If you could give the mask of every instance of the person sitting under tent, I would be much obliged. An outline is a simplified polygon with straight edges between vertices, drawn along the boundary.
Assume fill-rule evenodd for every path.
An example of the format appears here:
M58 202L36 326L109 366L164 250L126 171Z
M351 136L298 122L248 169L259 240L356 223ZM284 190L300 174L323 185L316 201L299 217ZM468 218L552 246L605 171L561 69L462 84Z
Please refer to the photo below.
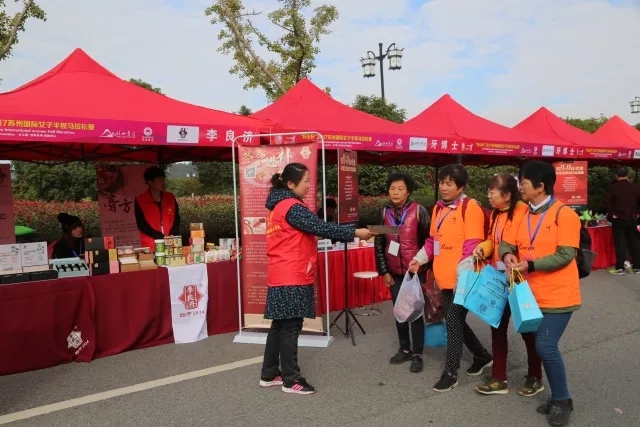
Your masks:
M54 258L58 259L84 257L84 247L83 243L84 235L84 227L79 217L64 213L60 213L57 218L61 224L63 233L62 237L52 243L48 246L49 258Z

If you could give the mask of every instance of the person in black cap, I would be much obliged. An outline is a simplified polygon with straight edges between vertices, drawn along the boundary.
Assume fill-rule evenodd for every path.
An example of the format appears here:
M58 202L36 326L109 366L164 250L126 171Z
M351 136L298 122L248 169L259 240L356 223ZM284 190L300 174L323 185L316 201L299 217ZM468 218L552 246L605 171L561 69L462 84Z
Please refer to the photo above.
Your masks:
M53 249L52 257L58 259L65 258L84 257L84 247L83 243L84 233L84 227L79 217L64 213L60 213L57 217L62 226L63 236L54 244Z

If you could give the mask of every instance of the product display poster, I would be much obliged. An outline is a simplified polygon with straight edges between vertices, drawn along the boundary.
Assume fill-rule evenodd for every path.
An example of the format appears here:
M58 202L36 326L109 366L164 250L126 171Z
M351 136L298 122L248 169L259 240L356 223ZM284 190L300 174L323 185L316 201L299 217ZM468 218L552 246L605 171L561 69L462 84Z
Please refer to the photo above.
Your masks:
M574 209L583 210L587 209L588 187L588 161L577 161L568 163L562 162L553 163L556 169L556 182L554 186L554 197L561 202Z
M338 222L342 224L347 223L357 223L359 220L359 203L358 180L358 167L357 152L350 150L341 150L338 150Z

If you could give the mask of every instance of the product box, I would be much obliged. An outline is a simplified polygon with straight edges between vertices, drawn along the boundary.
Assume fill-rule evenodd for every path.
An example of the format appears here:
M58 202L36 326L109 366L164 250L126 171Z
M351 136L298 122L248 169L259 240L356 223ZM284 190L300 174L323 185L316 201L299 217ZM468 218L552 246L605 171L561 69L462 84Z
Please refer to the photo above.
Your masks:
M127 256L134 256L135 254L133 246L122 246L116 248L117 253L117 257L119 258Z
M86 251L107 249L105 245L105 238L103 237L96 237L94 238L86 238L85 241L85 249Z
M140 269L140 265L138 261L135 256L125 256L127 257L122 257L119 259L120 267L120 272L124 273L126 272L139 271Z
M115 249L115 240L113 236L105 236L104 238L103 236L104 245L104 249L108 249L107 250L111 249Z
M200 230L204 230L204 228L203 223L191 223L190 226L190 231Z
M21 244L21 257L22 267L28 267L48 265L49 261L48 259L47 242L37 242L35 243L27 243Z
M117 263L118 257L117 250L114 248L110 249L108 249L109 257L109 261L111 262L116 261Z
M16 274L9 274L0 276L0 284L4 285L13 284L24 283L29 282L30 278L28 273L20 273Z
M53 280L58 279L58 272L53 270L49 270L45 271L33 272L29 273L29 280L32 281L36 281Z
M107 260L107 262L99 262L91 264L91 275L93 276L97 276L110 274L110 264Z
M203 238L195 238L191 237L190 240L190 244L191 246L198 245L205 245L205 239Z
M191 230L190 233L190 237L193 238L205 238L205 231L203 230Z
M120 264L118 260L117 259L115 260L110 260L109 265L110 274L115 274L120 273Z
M16 272L22 272L22 266L21 249L19 244L10 244L8 245L0 245L0 274L12 274Z
M110 260L109 255L109 251L105 249L100 250L91 250L86 252L85 257L89 256L88 257L88 264L103 263L108 263Z
M157 269L158 266L156 265L154 255L152 254L140 254L138 258L138 259L140 266L140 270L150 270Z

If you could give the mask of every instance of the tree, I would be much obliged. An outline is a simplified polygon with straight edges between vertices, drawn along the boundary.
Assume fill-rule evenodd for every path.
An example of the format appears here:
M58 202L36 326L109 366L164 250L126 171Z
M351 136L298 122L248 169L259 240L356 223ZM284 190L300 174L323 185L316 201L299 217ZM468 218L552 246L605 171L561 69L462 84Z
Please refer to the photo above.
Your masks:
M400 108L394 103L386 102L383 98L373 95L368 96L362 95L357 95L352 107L360 111L400 124L406 122L406 110Z
M141 79L138 79L132 78L127 81L129 82L136 85L148 90L155 92L159 94L164 95L159 87L154 87L149 83Z
M267 15L269 22L283 32L280 37L272 39L256 27L252 18L262 14L254 10L247 10L242 0L215 0L212 6L205 10L205 15L211 17L211 24L221 24L222 28L217 36L223 45L217 50L226 55L232 55L235 63L228 72L237 75L246 82L243 89L262 88L270 101L276 100L303 78L309 77L315 66L315 59L319 52L318 44L322 36L330 33L329 27L339 16L337 8L332 5L320 5L314 9L311 18L307 21L304 17L309 15L307 10L311 4L311 0L278 0L282 6ZM277 56L272 59L263 59L257 51L258 46Z
M603 125L608 121L608 118L603 115L599 117L592 117L587 119L583 119L575 118L568 117L564 119L565 121L573 126L590 133L594 133Z
M247 107L244 105L242 105L237 113L238 114L245 116L249 116L252 114L252 110Z
M84 199L97 200L97 187L95 167L92 163L76 162L63 165L43 165L25 162L12 162L16 178L12 188L16 199L29 200L56 201L80 201Z
M6 0L0 0L0 61L5 59L11 55L13 47L19 42L18 37L20 33L25 31L25 23L30 18L46 21L46 13L36 4L34 0L13 0L17 3L22 3L21 10L13 15L6 12Z
M201 186L201 190L203 194L233 194L233 166L231 162L199 162L194 164L197 169L197 173Z

